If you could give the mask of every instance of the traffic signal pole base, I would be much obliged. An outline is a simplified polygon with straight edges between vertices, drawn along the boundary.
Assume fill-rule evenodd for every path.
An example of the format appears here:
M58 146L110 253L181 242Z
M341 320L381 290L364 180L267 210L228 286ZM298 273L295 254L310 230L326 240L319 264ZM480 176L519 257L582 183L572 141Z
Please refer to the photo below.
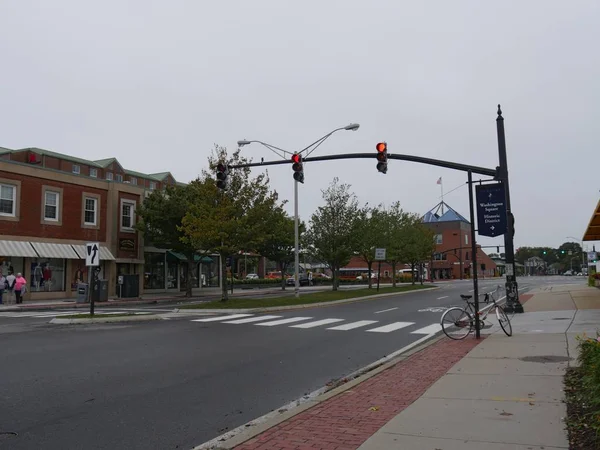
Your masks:
M510 313L524 313L523 307L519 300L518 295L518 284L514 276L508 276L505 284L506 294L506 304L504 307L505 312Z

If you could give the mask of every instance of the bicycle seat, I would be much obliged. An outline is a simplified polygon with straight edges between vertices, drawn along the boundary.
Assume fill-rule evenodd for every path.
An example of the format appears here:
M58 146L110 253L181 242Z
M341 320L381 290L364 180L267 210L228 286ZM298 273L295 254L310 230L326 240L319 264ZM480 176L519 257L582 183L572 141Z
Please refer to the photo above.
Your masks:
M463 300L467 300L472 298L474 296L470 295L461 294L460 296Z

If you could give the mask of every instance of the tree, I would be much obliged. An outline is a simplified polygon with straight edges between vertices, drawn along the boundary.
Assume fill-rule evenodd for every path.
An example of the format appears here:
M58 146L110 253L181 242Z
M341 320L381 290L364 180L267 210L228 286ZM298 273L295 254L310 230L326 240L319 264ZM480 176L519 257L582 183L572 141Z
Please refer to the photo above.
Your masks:
M182 254L186 257L188 268L186 279L186 297L192 297L192 285L191 281L195 263L194 259L196 252L195 246L184 240L184 233L179 229L189 207L191 199L189 186L174 185L176 186L168 186L164 192L156 190L137 208L136 213L138 220L136 228L143 233L145 241L159 248L169 249Z
M358 205L356 197L350 190L350 185L339 183L339 178L335 178L330 185L323 193L324 206L320 206L310 219L310 226L305 238L306 245L315 258L326 263L332 271L333 277L333 290L337 290L339 283L339 269L350 261L353 254L353 240L354 220L358 211Z
M279 206L277 193L270 190L268 176L262 173L251 179L249 168L237 169L229 173L230 184L227 191L221 191L216 186L214 175L217 164L221 161L234 165L247 163L248 159L241 157L239 148L229 158L225 147L216 146L209 160L209 173L205 169L201 176L191 184L191 202L187 212L183 218L181 230L184 234L184 241L196 248L208 249L219 254L221 263L221 273L226 274L226 258L231 257L241 249L254 250L258 248L271 226L268 219L273 217L272 210ZM228 301L227 284L222 278L222 301Z
M294 219L288 216L282 207L274 207L271 212L272 216L267 220L271 225L269 229L264 232L263 238L257 246L258 253L267 258L277 263L277 268L282 274L282 290L285 290L286 282L284 275L289 265L294 262L295 252ZM299 223L299 233L302 234L304 229L304 224Z
M393 273L392 280L393 287L396 287L396 283L397 265L405 260L404 251L404 236L408 224L409 214L403 211L399 202L395 202L389 209L383 212L384 232L384 240L387 251L386 252L387 261L391 264Z
M430 259L436 248L435 241L435 233L423 224L421 219L418 215L412 214L407 219L402 236L402 249L401 253L405 263L411 265L412 277L412 284L415 285L415 271L417 266L424 261Z
M372 208L367 205L358 210L353 223L354 250L358 255L368 265L368 287L372 288L372 266L375 259L375 249L378 247L385 247L386 215L381 206Z

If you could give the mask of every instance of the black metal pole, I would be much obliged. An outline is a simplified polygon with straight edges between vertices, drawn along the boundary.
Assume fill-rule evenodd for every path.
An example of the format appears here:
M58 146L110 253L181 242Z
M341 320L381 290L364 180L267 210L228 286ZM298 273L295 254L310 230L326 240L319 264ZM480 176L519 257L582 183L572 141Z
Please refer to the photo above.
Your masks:
M504 186L505 194L507 221L507 229L504 235L505 257L505 261L507 272L505 284L507 300L505 310L510 313L524 313L523 307L519 300L518 285L516 278L517 273L516 269L514 249L514 218L511 211L510 192L505 137L504 122L500 105L498 105L497 118L497 128L499 159L499 176L500 180Z
M94 307L95 309L94 295L93 291L95 286L95 268L89 265L88 270L89 271L88 278L88 290L90 297L90 315L94 317Z
M475 318L476 338L480 339L480 330L478 288L477 263L477 253L474 208L473 190L472 181L472 173L470 170L468 173L469 201L471 228L471 248L472 256L471 260L472 266L472 272L474 292Z

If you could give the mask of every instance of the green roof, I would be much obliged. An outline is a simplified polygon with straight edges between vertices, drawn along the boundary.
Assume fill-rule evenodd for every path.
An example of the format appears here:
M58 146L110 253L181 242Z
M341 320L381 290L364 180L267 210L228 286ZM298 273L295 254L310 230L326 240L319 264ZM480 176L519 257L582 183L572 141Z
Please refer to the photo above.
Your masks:
M104 168L105 168L112 163L116 161L116 158L112 157L114 158L108 158L99 160L95 160L94 162Z
M90 165L92 167L101 167L93 161L64 154L44 149L37 148L33 147L34 148L26 148L13 151L16 152L31 151L38 154L43 155L54 157L62 159L80 164Z
M149 174L149 177L156 179L158 181L163 181L166 177L170 175L172 176L170 172L163 172L161 173Z
M126 174L142 178L149 178L147 179L153 178L146 174L126 169L124 169L124 171Z

